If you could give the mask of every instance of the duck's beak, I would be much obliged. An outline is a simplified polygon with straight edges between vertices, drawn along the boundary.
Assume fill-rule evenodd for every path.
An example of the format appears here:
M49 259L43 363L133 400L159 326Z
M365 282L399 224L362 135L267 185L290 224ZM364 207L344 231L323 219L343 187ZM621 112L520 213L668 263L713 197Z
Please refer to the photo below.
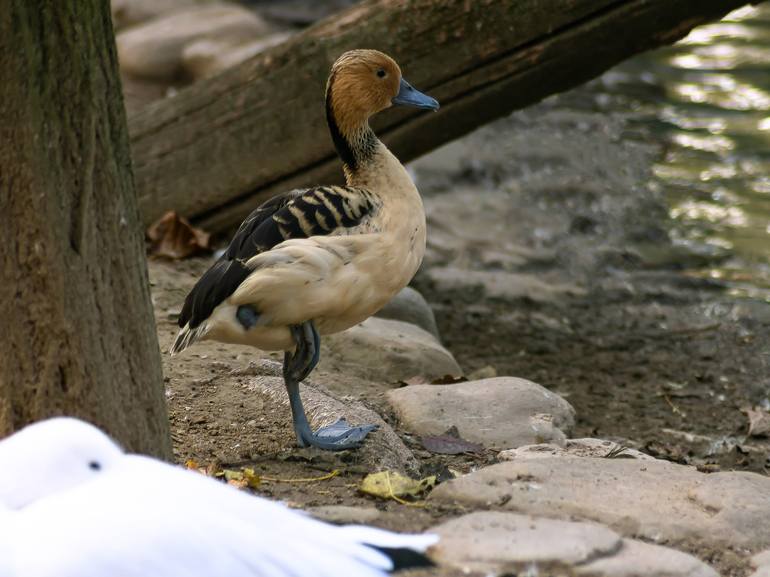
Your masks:
M440 109L438 101L431 97L418 91L402 78L400 82L400 86L398 94L392 100L393 105L404 105L427 109L436 110Z

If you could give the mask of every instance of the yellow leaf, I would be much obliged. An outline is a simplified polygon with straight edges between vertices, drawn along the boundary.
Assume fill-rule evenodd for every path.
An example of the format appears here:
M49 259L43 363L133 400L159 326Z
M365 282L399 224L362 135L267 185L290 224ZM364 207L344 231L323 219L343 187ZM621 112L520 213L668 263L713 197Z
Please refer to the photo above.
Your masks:
M385 471L367 475L362 481L359 487L360 491L367 494L386 499L392 499L404 503L403 498L418 498L434 487L436 483L436 476L431 476L417 480L404 476L397 472L393 471Z

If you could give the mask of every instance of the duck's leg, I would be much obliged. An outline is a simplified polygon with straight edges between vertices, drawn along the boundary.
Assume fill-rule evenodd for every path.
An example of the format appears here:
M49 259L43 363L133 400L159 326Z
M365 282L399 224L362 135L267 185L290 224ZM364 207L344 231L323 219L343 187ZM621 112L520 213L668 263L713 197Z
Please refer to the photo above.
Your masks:
M291 408L294 428L298 443L302 447L312 446L327 450L343 450L360 446L367 434L376 429L377 425L365 425L352 427L342 418L333 424L313 432L310 427L300 398L299 383L306 378L317 364L320 353L320 337L311 320L290 329L296 345L295 352L285 352L283 372Z

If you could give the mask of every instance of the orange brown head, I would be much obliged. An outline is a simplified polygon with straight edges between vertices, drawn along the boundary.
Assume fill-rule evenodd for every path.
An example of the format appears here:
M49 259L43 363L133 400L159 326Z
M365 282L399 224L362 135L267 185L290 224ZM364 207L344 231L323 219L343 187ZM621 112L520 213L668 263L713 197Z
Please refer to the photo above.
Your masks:
M382 52L366 49L347 51L337 59L332 68L327 87L327 103L342 134L352 134L373 115L395 104L408 105L436 110L439 106L436 100L415 90L402 77L400 68L394 60Z

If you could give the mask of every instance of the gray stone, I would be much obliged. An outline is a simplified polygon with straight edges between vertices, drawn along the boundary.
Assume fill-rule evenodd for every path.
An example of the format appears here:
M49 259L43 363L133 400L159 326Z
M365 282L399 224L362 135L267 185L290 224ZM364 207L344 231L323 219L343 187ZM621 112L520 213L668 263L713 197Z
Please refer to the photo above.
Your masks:
M319 369L331 372L341 372L379 383L394 383L417 376L424 377L429 380L448 375L461 375L462 371L452 355L431 334L411 323L373 317L343 332L322 338L322 351Z
M382 512L374 507L359 507L340 505L326 505L307 509L307 512L314 517L326 522L337 524L370 524L376 521L382 517Z
M485 271L471 270L447 266L445 267L431 267L427 272L430 279L434 281L439 291L466 289L476 287L481 288L486 296L491 297L509 299L526 299L540 303L550 303L562 300L566 297L580 296L585 294L585 290L572 284L560 283L549 283L534 275L523 273L515 273L497 270Z
M121 68L124 72L140 78L169 81L177 79L183 73L182 56L184 50L190 43L203 39L215 40L224 39L233 43L252 41L271 32L271 28L255 13L241 6L225 3L210 3L173 12L119 33L116 38Z
M209 0L111 0L111 8L113 23L116 30L120 30L126 27L134 25L157 17L170 12L198 4Z
M240 39L232 39L228 37L216 39L204 39L195 41L184 48L182 55L182 65L187 77L195 81L215 75L252 57L286 40L292 34L284 32L278 32L256 40L244 42Z
M340 418L344 418L353 425L366 424L376 424L379 428L374 432L369 434L362 446L355 451L355 461L370 471L395 470L414 475L418 472L418 464L412 453L393 430L380 416L357 401L350 399L340 400L334 397L322 387L305 381L300 386L301 395L308 418L313 429L331 424ZM268 410L285 412L287 420L286 425L291 429L291 419L288 398L281 372L281 364L266 360L252 363L249 373L256 374L246 381L245 388L263 401L272 406Z
M528 445L502 451L498 455L499 459L505 461L528 458L546 458L558 456L614 458L627 458L641 460L657 460L651 456L634 449L624 447L612 441L592 438L583 438L581 439L568 439L561 445L547 443L534 445Z
M686 553L665 547L646 543L637 540L623 539L622 547L616 554L598 559L575 568L574 573L582 577L719 577L716 571L698 559Z
M766 565L770 567L770 549L768 549L754 555L751 559L751 563L752 567L759 568Z
M431 557L441 565L445 564L467 571L479 571L505 574L531 567L540 569L555 568L564 568L583 563L605 555L610 555L621 548L621 539L615 532L604 526L594 523L561 521L503 512L475 512L449 521L431 529L441 537L439 543L431 548Z
M440 485L431 495L431 499L440 502L459 502L467 505L484 507L496 505L519 512L552 517L586 519L604 523L625 535L672 543L693 542L712 547L746 548L752 550L770 546L770 479L753 473L735 472L704 474L694 468L659 460L646 460L560 456L545 458L522 458L490 466Z
M564 442L566 432L574 426L574 410L567 401L536 383L513 377L498 377L476 381L471 381L449 385L413 385L388 391L387 397L402 424L411 432L421 435L437 435L443 433L452 426L456 426L462 438L492 448L503 449L547 441Z
M423 296L416 290L410 287L405 287L387 304L377 313L377 317L408 322L414 324L430 333L440 341L440 338L433 311Z

